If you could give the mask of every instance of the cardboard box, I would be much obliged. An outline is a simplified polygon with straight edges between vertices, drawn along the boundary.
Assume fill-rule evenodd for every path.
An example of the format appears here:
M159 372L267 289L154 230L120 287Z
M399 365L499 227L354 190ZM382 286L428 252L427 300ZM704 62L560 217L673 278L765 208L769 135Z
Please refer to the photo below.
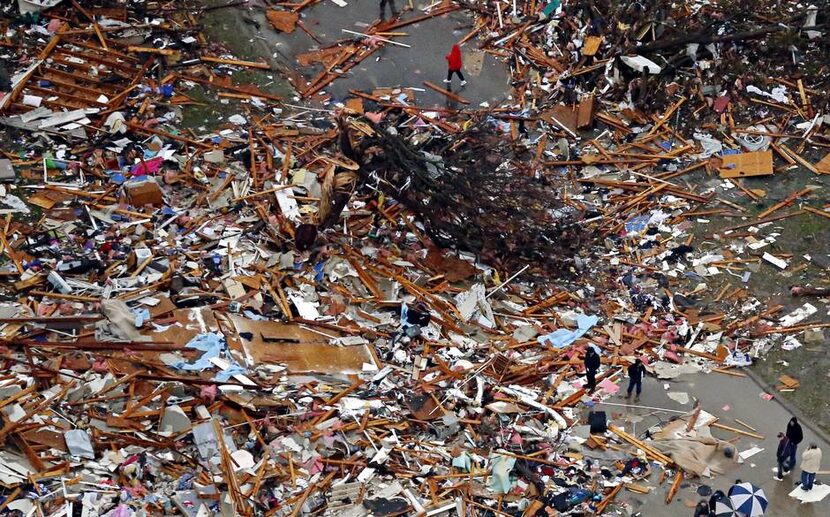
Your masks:
M134 207L142 207L146 205L159 206L164 205L163 195L159 186L154 180L147 180L143 181L126 183L124 186L124 194L128 203Z

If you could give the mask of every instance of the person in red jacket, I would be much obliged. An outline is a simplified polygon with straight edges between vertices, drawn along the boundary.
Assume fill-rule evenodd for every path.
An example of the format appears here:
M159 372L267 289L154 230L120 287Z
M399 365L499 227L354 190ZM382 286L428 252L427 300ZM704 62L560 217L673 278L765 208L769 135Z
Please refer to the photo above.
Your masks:
M447 77L443 82L449 84L451 83L453 74L457 74L461 82L461 86L466 85L466 80L461 72L462 64L461 50L458 44L452 46L451 53L444 57L448 60L448 70Z

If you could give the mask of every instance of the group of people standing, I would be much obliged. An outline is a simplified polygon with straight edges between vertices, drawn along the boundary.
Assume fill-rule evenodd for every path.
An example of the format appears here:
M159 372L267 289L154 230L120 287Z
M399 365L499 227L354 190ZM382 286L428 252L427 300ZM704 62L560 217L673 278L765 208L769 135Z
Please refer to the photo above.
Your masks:
M777 481L782 481L796 466L798 446L804 439L803 430L796 417L792 417L788 423L785 432L778 433L779 442L776 454L777 460L777 468L773 477ZM816 475L820 470L822 452L816 443L810 443L809 447L801 454L801 479L796 484L806 491L813 490ZM585 390L589 393L593 393L597 386L597 376L601 363L601 358L596 348L592 345L588 345L583 360L586 378ZM627 369L629 381L627 391L627 398L631 397L635 390L638 401L642 390L642 382L646 372L643 362L638 357ZM708 501L702 501L695 510L695 516L711 515L719 498L729 496L721 491L716 491Z
M601 364L600 356L594 346L588 345L584 359L584 365L587 379L587 383L585 387L588 393L593 393L597 387L596 376ZM645 366L639 357L627 368L629 380L627 391L627 398L631 397L633 392L636 390L636 396L635 401L639 401L642 390L642 382L646 372Z
M798 448L804 437L802 428L795 416L788 423L786 431L778 434L779 442L777 450L777 471L774 476L775 481L781 481L795 468ZM816 443L811 443L801 456L801 477L800 484L803 490L808 491L812 490L815 480L816 474L819 470L822 457L822 452Z
M796 417L792 417L788 424L785 432L778 433L779 443L777 450L777 470L774 476L775 481L781 481L795 468L798 445L804 440L803 431ZM813 489L816 474L820 469L822 451L814 442L801 454L801 480L795 484L800 485L803 490L808 491ZM731 498L733 489L742 482L739 478L726 494L719 489L713 493L709 499L700 501L695 509L694 517L706 517L720 515L716 510L718 503Z

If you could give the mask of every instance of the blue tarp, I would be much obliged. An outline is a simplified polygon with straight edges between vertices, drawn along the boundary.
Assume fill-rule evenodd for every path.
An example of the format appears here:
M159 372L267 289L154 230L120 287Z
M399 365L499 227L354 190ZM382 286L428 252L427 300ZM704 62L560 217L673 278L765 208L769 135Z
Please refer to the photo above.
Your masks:
M184 348L195 349L204 352L198 359L191 363L183 361L179 361L172 366L175 368L187 371L203 371L216 366L209 360L214 357L219 357L224 354L225 358L232 364L228 369L221 371L215 376L214 380L221 382L226 382L234 375L239 374L243 374L247 371L237 363L229 352L224 336L213 332L202 333L194 337Z
M538 337L537 340L541 346L547 344L559 349L566 347L574 342L599 322L599 318L593 315L589 316L582 314L577 316L577 322L578 328L574 330L566 329L558 329L550 334Z

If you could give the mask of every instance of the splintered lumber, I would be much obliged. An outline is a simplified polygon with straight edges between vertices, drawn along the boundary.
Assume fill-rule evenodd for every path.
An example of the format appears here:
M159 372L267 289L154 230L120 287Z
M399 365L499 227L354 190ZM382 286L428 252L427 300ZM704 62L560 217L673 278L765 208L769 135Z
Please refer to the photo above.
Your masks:
M738 434L762 440L764 439L764 436L756 433L746 431L729 426L722 424L718 422L713 422L709 426L728 431Z
M69 390L75 386L75 382L72 382L63 386L59 392L45 399L30 409L20 418L14 422L10 421L0 430L0 440L2 440L20 426L27 422L30 418L50 405L56 400L61 399Z
M221 64L222 64L267 70L271 69L270 65L266 63L249 61L230 59L219 58L210 56L201 56L200 61Z
M331 472L322 480L316 483L312 484L304 491L299 499L296 503L290 517L297 517L300 513L305 502L311 494L319 488L322 489L326 487L337 473L338 471L336 470Z
M166 56L170 56L175 55L176 51L172 49L160 49L151 47L133 46L128 46L127 50L130 52L141 53L148 53L161 55Z
M622 488L624 484L620 483L621 484L616 485L607 496L603 498L601 502L597 504L596 510L596 514L598 515L602 514L607 506L611 503Z
M722 230L723 232L727 232L748 227L792 217L804 214L806 210L796 210L796 211L769 217L761 220L757 220L744 223L729 227Z
M2 511L10 504L15 501L17 497L18 497L22 490L20 487L16 487L5 499L0 505L0 511Z
M353 31L346 29L341 29L341 31L350 34L367 38L378 41L408 48L411 48L411 46L406 44L387 39L381 37L376 34L369 34Z
M799 332L810 329L825 328L830 328L830 323L817 323L813 324L796 325L789 327L774 327L764 330L763 333L764 335L779 333L792 333Z
M805 168L816 174L824 174L819 170L811 163L803 158L797 153L789 148L784 144L780 144L780 148L793 159Z
M188 75L177 75L178 78L188 81L196 82L201 84L219 89L222 89L239 93L251 95L260 98L275 101L280 101L283 99L278 96L269 94L261 91L253 91L249 89L231 85L226 85L210 80Z
M227 449L224 438L224 431L217 419L213 419L213 426L216 439L220 454L220 463L228 489L234 504L234 508L241 513L245 505L245 502L240 490L233 466L233 461Z
M266 17L270 24L278 31L286 33L293 33L300 18L299 12L281 11L274 9L268 9L266 12Z
M645 452L650 457L658 461L667 465L672 465L673 461L667 456L654 449L638 439L625 432L624 430L610 424L608 428L620 438L628 443L637 447Z
M10 397L1 401L0 402L0 408L4 407L15 402L21 398L33 392L38 387L34 384L16 393Z
M792 194L785 199L766 210L760 213L757 217L758 219L762 219L770 215L776 211L787 206L791 205L794 201L803 196L807 195L813 191L813 188L805 188L801 190Z
M719 373L736 377L746 377L746 374L725 369L721 368L712 368L712 371Z
M639 484L629 483L624 486L628 490L640 494L647 494L651 492L651 487L641 485Z
M828 218L830 218L830 212L824 210L820 210L812 207L803 207L804 209L805 210L815 214L818 215Z
M131 130L142 133L160 136L195 146L209 149L213 147L213 145L208 143L200 142L177 135L151 128L145 127L139 124L128 122L127 125Z
M745 427L751 431L756 432L757 432L757 429L756 429L745 422L742 421L742 420L735 418L735 421L739 424Z
M423 85L449 98L450 99L463 104L468 104L471 102L456 94L437 85L428 81L423 81Z
M669 491L668 492L665 500L666 504L670 504L678 491L683 480L684 475L682 470L678 470L673 481Z
M649 135L655 134L662 126L670 120L675 111L687 101L687 97L682 97L665 112L664 115L660 118L659 122L654 125L649 132Z

